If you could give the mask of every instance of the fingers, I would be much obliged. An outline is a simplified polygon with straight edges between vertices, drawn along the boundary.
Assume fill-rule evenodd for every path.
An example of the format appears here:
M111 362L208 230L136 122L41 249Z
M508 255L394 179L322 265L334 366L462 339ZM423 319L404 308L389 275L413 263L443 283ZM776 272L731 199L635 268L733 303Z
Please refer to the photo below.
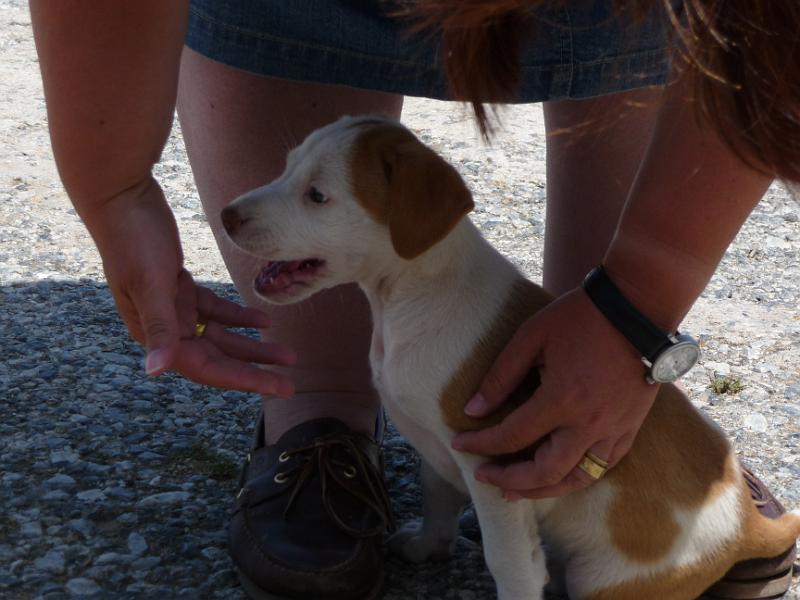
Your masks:
M541 328L537 327L538 321L534 316L523 324L500 354L486 375L477 394L468 403L464 411L469 415L475 417L480 417L488 415L500 406L509 394L517 388L531 369L536 363L543 340Z
M197 311L207 321L215 321L229 327L240 327L265 328L269 326L270 320L266 313L257 309L244 307L232 301L220 297L208 288L201 286L197 286Z
M532 398L506 416L504 420L497 424L478 431L463 432L454 438L452 446L455 450L489 456L514 453L529 447L535 442L554 430L563 419L558 402L548 402L541 388Z
M279 396L290 399L294 394L294 385L288 377L262 369L252 364L218 353L209 353L208 341L196 340L183 340L173 368L185 376L199 383L225 389Z
M508 490L524 490L557 484L579 462L584 452L580 449L586 446L577 447L575 435L565 434L563 430L557 430L536 449L534 460L515 463L506 466L494 464L481 465L476 472L476 478L480 480Z
M559 497L585 488L595 481L586 481L581 475L578 469L576 468L557 484L533 490L517 491L509 491L504 494L507 499L512 500L517 500L522 498L535 499L539 499Z
M179 340L179 327L173 299L165 294L152 293L154 294L143 294L138 298L137 307L147 353L145 361L145 369L148 375L155 376L171 368L176 356Z
M586 472L578 466L584 459L586 452L590 452L602 460L606 460L615 444L607 440L594 444L587 450L580 450L591 444L579 431L567 429L560 429L553 433L537 450L533 460L513 464L506 466L491 464L481 465L476 472L476 479L498 486L507 491L507 497L541 498L559 496L585 488L598 480Z
M238 334L226 331L223 326L213 322L209 322L201 339L212 343L226 355L232 358L250 363L269 364L285 366L290 366L296 363L296 353L284 345L263 342Z

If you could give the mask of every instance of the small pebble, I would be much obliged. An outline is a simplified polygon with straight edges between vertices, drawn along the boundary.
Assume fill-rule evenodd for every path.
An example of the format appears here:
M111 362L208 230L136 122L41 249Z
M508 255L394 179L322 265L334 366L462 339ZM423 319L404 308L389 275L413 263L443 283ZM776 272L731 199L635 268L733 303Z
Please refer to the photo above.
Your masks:
M94 580L86 578L79 577L71 579L67 582L65 587L70 594L74 596L93 596L101 592L101 588Z

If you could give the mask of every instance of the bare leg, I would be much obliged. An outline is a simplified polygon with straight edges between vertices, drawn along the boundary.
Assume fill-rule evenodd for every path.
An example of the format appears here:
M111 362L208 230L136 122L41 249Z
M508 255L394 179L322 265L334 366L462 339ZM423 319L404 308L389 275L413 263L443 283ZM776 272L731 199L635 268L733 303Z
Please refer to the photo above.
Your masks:
M586 100L571 100L543 103L547 138L547 207L543 281L545 289L558 296L578 285L589 270L601 262L615 231L623 207L650 140L662 94L662 88L647 88Z
M289 371L298 389L295 399L264 398L267 443L272 443L287 429L313 418L327 416L339 418L358 431L373 433L378 401L372 387L368 358L371 328L368 306L357 286L345 286L320 294L302 304L288 307L267 306L252 292L252 281L260 266L231 244L221 227L220 210L242 193L270 181L282 173L286 151L301 142L308 133L346 114L379 114L399 119L403 97L336 86L287 81L257 76L216 63L186 48L182 59L178 101L178 110L186 146L204 209L232 278L246 304L267 309L274 323L265 336L293 347L298 353L298 364Z

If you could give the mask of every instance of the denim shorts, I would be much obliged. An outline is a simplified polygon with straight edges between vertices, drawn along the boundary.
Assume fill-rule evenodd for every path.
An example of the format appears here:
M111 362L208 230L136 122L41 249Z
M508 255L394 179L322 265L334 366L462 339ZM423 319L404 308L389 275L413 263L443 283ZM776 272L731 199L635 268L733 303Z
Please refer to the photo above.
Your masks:
M383 13L390 0L191 0L189 28L186 42L189 47L211 59L248 72L285 79L341 85L406 95L448 99L447 86L441 71L437 39L409 35L406 24ZM584 98L665 83L668 69L666 27L661 16L653 14L637 25L623 22L613 14L611 0L571 0L536 9L534 33L524 46L521 59L522 74L518 102L532 102L568 98Z

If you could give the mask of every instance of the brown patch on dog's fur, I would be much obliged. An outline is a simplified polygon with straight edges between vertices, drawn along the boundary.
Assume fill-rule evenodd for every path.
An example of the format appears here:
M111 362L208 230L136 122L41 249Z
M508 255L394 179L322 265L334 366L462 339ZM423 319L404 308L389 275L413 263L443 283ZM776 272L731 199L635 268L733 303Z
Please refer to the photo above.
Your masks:
M675 508L697 509L736 483L740 477L727 440L721 431L692 407L685 395L672 385L663 385L637 436L632 449L608 475L606 479L620 486L608 512L608 525L613 544L621 551L635 561L644 563L660 561L669 551L681 531L672 514Z
M500 422L515 408L532 396L539 383L538 371L532 370L523 382L500 409L485 418L474 418L463 412L467 402L477 391L484 377L502 350L523 322L551 301L551 296L540 287L524 279L519 279L514 285L507 301L499 312L486 335L479 339L472 352L444 390L440 399L440 406L445 424L456 432L478 430Z
M368 126L356 137L351 157L350 171L354 195L357 200L373 218L389 227L392 243L401 258L411 259L421 254L446 236L464 215L471 211L474 206L470 192L455 169L431 149L424 145L411 132L399 125L384 124Z

